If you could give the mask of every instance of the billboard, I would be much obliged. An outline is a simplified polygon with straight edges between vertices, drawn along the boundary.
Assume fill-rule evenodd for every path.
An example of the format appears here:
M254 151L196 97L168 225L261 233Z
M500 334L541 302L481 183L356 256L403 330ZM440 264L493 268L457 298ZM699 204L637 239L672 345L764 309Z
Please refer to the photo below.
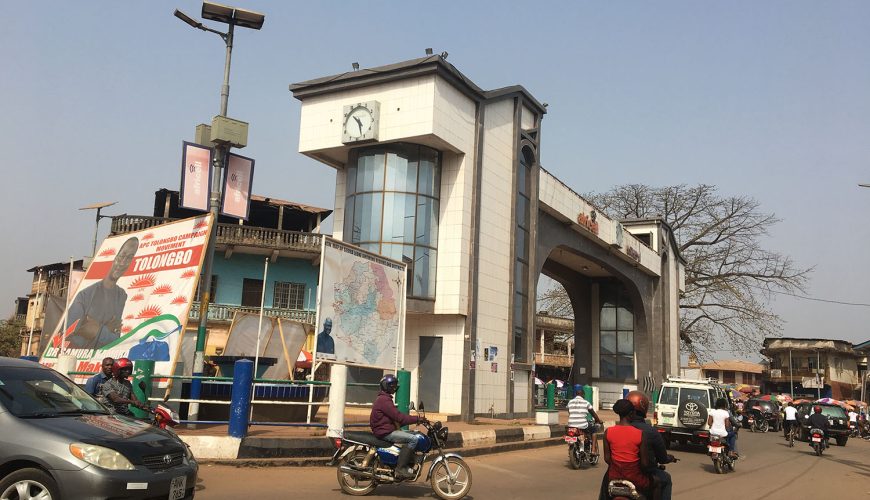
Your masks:
M353 365L389 369L395 369L401 361L401 341L405 320L406 265L333 239L324 237L318 294L317 333L314 360Z
M247 220L249 212L251 191L255 160L229 152L228 157L227 168L225 169L224 188L222 193L221 214Z
M209 201L212 182L211 181L212 170L211 166L213 150L203 146L188 142L183 142L181 187L179 193L179 207L202 211L209 211Z
M100 361L105 357L127 357L133 360L156 360L155 373L170 373L178 353L189 310L198 281L212 222L209 214L105 239L66 309L66 321L61 321L42 353L40 363L52 367L60 354L73 354L78 360L75 371L99 371Z

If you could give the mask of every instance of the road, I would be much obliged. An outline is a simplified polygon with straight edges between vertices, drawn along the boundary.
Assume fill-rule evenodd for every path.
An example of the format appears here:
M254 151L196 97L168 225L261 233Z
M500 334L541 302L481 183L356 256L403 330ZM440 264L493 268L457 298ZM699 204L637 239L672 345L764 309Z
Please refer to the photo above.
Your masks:
M821 458L814 456L806 443L797 442L793 449L788 448L780 433L759 434L741 430L738 447L745 456L737 463L735 472L723 475L715 474L708 457L697 448L672 450L681 462L667 467L674 480L674 498L689 500L727 500L830 498L835 491L838 498L870 498L870 442L850 439L846 447L833 446ZM606 468L605 464L586 470L571 470L567 462L567 448L562 445L532 450L510 452L466 459L473 472L473 486L467 499L596 499L599 482ZM200 470L197 498L212 499L251 498L264 499L307 498L348 500L349 496L342 494L337 484L335 469L324 467L264 467L260 468L204 465ZM415 484L398 486L381 486L370 496L380 498L423 499L435 498L428 486L421 481Z

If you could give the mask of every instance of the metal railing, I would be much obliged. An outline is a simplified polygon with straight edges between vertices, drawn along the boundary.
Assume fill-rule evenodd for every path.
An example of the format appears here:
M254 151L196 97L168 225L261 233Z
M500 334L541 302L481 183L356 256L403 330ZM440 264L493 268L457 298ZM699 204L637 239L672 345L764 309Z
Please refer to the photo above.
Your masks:
M314 253L320 253L322 234L298 231L290 231L268 228L219 223L217 227L217 244L255 246L283 250L289 250ZM126 215L112 217L111 235L123 234L143 230L170 222L177 219L157 217Z
M573 356L566 354L554 354L535 352L535 363L539 365L545 365L565 367L569 367L573 366Z
M241 312L253 314L259 314L260 309L256 307L249 307L226 304L218 304L210 303L208 310L208 319L215 321L231 321L235 312ZM287 319L300 322L305 324L314 325L315 321L316 312L312 310L303 310L276 308L263 308L264 316ZM200 312L200 302L192 302L189 314L189 318L198 320Z

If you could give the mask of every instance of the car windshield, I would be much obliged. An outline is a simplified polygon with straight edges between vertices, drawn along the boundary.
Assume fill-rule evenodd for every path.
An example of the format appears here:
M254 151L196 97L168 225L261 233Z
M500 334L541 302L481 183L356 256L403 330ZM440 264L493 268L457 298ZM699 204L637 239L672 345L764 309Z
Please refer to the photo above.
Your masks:
M702 389L693 389L683 387L685 388L681 388L680 397L680 407L687 401L693 401L707 408L710 408L710 404L708 400L708 394L706 390Z
M46 418L64 415L72 415L86 413L108 413L102 405L66 378L52 370L41 368L19 367L0 368L0 403L13 415L25 418Z

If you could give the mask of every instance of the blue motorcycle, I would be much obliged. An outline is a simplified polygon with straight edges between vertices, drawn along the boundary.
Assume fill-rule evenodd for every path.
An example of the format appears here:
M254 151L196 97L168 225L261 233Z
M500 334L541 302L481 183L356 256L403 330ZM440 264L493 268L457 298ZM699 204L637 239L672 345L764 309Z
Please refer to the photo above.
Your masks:
M345 493L356 496L368 495L380 484L396 484L406 481L415 482L420 478L426 458L431 454L436 454L428 469L426 479L437 496L445 500L457 500L466 496L470 490L472 482L472 475L468 466L457 453L445 453L443 449L447 442L448 430L441 422L430 423L424 418L422 402L420 406L421 420L419 424L425 428L426 432L414 432L418 440L414 455L410 464L414 471L414 477L407 479L397 478L395 473L400 447L389 442L376 438L372 433L345 431L342 437L333 439L336 450L331 463L338 464L337 477L339 485Z

